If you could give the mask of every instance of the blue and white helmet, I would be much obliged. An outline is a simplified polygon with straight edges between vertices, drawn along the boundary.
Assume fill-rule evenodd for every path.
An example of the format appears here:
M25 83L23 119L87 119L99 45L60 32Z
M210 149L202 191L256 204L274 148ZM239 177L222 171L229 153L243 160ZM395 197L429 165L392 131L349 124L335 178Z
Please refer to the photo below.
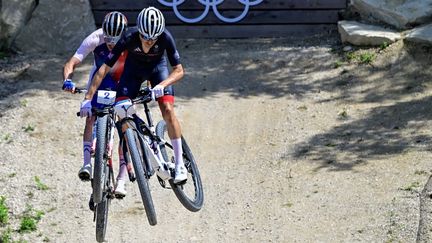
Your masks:
M127 26L127 20L125 16L121 13L117 11L115 11L107 14L104 19L102 26L103 31L106 41L110 43L114 43L114 44L120 39L121 35L126 28Z
M165 20L163 15L161 11L154 7L147 7L149 8L144 8L139 14L137 20L137 26L140 33L144 39L149 40L153 40L155 39L164 32L165 28Z

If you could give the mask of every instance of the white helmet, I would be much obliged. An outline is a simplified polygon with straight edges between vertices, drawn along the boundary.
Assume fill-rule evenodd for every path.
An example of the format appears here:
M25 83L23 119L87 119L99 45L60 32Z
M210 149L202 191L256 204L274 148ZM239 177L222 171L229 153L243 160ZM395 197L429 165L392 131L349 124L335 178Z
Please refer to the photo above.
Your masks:
M105 41L109 43L114 44L120 39L121 35L126 28L127 26L127 20L125 16L121 13L117 11L115 11L107 14L104 19L102 26L103 32L105 37Z
M139 14L137 19L137 23L138 29L143 38L149 40L153 40L157 38L158 36L162 34L165 28L165 22L164 17L161 11L154 7L147 7L149 8L144 8Z

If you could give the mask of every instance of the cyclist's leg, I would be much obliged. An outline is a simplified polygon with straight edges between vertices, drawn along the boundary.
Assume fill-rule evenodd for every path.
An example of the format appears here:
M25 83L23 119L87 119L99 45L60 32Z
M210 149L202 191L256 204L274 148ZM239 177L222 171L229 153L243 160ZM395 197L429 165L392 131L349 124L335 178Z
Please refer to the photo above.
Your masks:
M84 161L83 165L78 174L79 178L84 181L91 180L91 152L95 147L95 142L93 138L93 129L96 118L93 116L86 118L86 123L84 131L83 140ZM102 81L101 85L99 86L98 90L114 90L116 84L109 74ZM94 96L91 102L92 107L97 107L101 106L97 103L97 96ZM94 74L94 70L92 70L92 77Z
M165 87L165 95L157 99L163 118L167 125L167 130L173 146L174 151L175 167L175 175L174 182L179 183L183 182L187 179L187 175L183 160L182 154L181 131L181 127L179 122L175 114L174 107L174 91L172 86ZM159 64L154 72L150 78L151 86L153 87L161 82L166 79L169 75L168 67L167 66L166 61Z
M93 126L95 119L94 115L91 117L87 117L86 120L83 137L83 164L78 173L78 177L83 181L89 181L91 178L91 152L92 140Z
M141 85L144 79L140 78L140 74L139 70L134 69L126 65L123 72L119 83L116 88L117 94L117 100L121 100L127 98L135 98L137 95ZM117 178L117 185L114 193L120 196L125 196L126 194L125 184L127 176L127 165L123 156L123 152L120 143L118 148L119 158L119 172Z

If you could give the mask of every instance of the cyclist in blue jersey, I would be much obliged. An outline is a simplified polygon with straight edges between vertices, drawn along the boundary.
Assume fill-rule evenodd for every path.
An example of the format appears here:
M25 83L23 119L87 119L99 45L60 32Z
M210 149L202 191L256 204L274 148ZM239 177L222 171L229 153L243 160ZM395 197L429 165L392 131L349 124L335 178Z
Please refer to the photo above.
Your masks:
M105 62L94 76L89 89L81 106L81 112L91 115L91 108L88 103L93 97L102 80L110 70L118 59L123 51L128 51L128 55L125 62L124 70L117 88L117 100L128 98L132 99L136 97L139 91L141 85L145 80L149 80L152 88L152 93L157 100L163 117L167 124L167 130L173 146L175 161L175 174L174 183L179 184L187 180L187 173L182 156L181 128L174 111L174 91L172 85L178 81L185 75L173 37L165 27L165 20L161 11L153 7L149 7L143 9L138 16L137 21L137 26L134 28L129 28L118 42ZM172 68L172 72L168 73L167 58Z
M64 77L63 90L70 92L74 92L75 88L75 84L72 80L72 76L75 68L92 52L94 57L94 62L87 86L87 90L90 85L91 80L98 69L101 67L115 45L127 27L127 19L122 13L115 11L107 14L103 20L102 28L98 29L85 38L75 53L66 63L63 70L63 79ZM83 165L79 171L78 175L81 180L86 181L90 181L92 172L91 159L92 142L92 130L96 117L94 116L87 117L83 136L83 148L84 160ZM127 52L124 52L119 55L118 61L107 76L102 81L99 89L104 90L108 89L115 90L121 75ZM124 186L127 174L127 170L125 160L119 151L119 173L117 179L117 186L114 193L124 197L127 194ZM97 107L96 97L88 102L89 107ZM84 113L80 114L83 118Z

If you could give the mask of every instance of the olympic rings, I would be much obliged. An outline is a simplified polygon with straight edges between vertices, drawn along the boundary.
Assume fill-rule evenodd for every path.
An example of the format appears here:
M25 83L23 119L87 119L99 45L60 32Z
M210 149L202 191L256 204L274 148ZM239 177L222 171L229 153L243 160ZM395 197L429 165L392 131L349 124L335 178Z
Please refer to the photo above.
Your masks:
M232 18L228 18L222 15L217 8L224 0L198 0L200 4L205 6L203 13L199 16L195 18L186 18L179 12L178 7L187 0L172 0L172 3L165 0L158 0L159 3L163 5L168 7L172 7L176 16L182 21L188 23L195 23L199 22L205 18L208 14L210 10L210 6L217 18L222 21L228 23L233 23L241 21L247 14L249 10L250 6L254 6L262 3L265 0L256 0L252 1L248 0L236 0L245 6L244 10L242 12L239 16Z

